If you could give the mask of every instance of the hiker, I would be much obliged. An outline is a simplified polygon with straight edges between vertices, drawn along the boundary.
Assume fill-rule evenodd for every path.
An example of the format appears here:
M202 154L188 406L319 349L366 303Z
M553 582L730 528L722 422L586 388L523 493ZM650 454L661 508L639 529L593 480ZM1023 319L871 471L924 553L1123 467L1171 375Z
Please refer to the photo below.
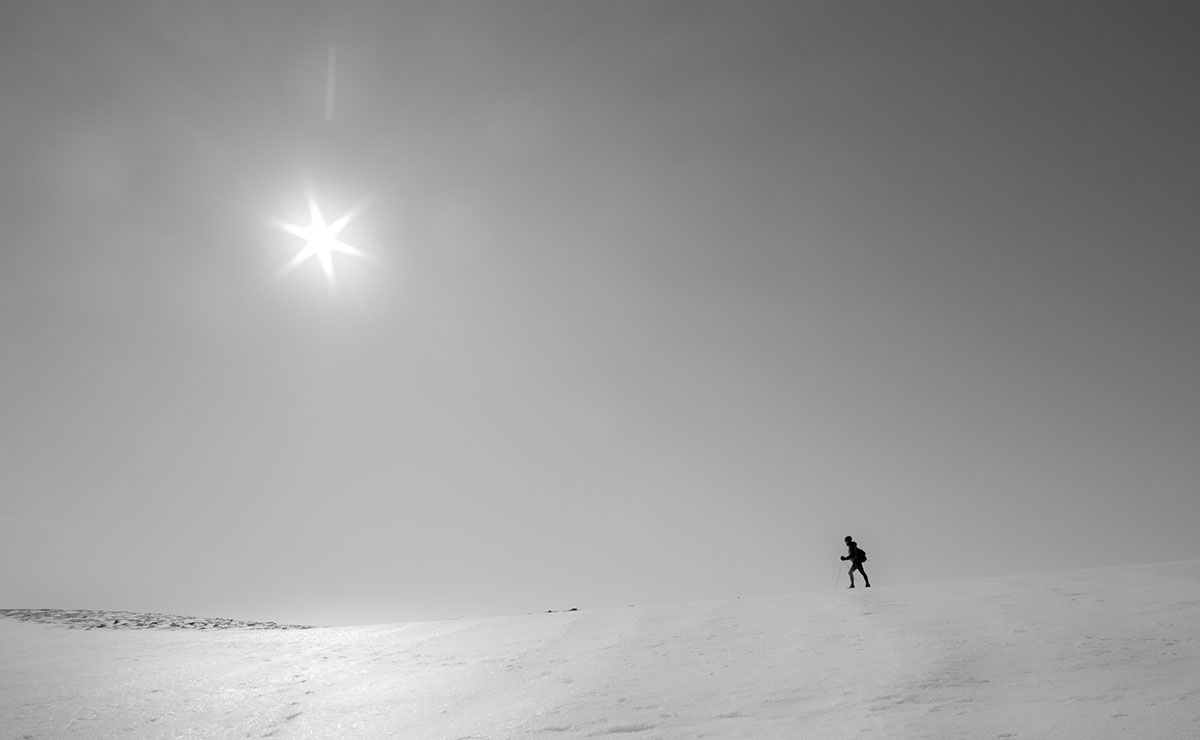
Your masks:
M850 584L849 588L855 588L854 575L856 570L861 573L866 587L870 587L869 579L865 571L862 566L862 563L867 560L865 551L861 550L851 536L846 536L845 540L848 550L848 555L840 557L844 561L850 560L851 564L849 571Z

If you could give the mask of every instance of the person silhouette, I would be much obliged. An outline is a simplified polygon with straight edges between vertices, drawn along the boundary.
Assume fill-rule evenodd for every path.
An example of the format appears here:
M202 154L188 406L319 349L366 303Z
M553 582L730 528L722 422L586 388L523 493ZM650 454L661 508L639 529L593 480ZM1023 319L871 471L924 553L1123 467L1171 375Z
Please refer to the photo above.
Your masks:
M850 584L849 588L855 588L855 570L861 573L864 581L865 587L870 587L869 579L861 564L866 560L865 551L861 550L851 536L846 536L844 540L848 549L848 555L841 556L841 560L845 561L849 560L851 564L849 571Z

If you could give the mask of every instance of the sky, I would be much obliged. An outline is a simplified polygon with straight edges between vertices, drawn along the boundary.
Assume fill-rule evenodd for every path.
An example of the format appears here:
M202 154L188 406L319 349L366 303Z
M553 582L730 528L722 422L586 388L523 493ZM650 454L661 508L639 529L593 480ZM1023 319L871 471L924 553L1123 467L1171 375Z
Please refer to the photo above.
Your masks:
M848 533L870 554L867 570L878 585L1197 558L1200 514L1200 253L1197 249L1200 89L1191 4L924 2L189 2L15 2L0 33L0 597L3 607L104 608L327 624L408 621L833 589ZM363 253L294 262L306 243L280 225L307 226L313 200L327 222L350 215L337 237Z

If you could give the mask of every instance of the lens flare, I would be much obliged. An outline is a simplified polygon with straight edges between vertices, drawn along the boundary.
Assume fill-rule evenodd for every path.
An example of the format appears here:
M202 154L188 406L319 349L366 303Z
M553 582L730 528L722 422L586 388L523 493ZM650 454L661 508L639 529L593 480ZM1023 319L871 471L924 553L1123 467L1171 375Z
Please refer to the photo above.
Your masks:
M305 245L290 261L286 266L285 271L289 272L309 259L315 257L319 263L327 278L332 282L334 275L333 256L335 252L358 257L366 257L365 253L338 238L339 233L358 215L358 206L352 209L331 223L326 221L315 199L310 196L309 201L310 220L307 226L284 223L279 224L281 229L305 241Z

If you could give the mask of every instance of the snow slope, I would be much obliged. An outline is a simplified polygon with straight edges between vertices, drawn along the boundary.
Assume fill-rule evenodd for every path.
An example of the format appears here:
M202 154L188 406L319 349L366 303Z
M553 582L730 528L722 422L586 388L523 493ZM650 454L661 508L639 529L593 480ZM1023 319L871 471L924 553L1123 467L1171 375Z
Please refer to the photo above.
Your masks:
M540 738L855 738L1200 739L1200 561L727 601L425 623L313 629L81 629L0 619L0 740L79 738Z

